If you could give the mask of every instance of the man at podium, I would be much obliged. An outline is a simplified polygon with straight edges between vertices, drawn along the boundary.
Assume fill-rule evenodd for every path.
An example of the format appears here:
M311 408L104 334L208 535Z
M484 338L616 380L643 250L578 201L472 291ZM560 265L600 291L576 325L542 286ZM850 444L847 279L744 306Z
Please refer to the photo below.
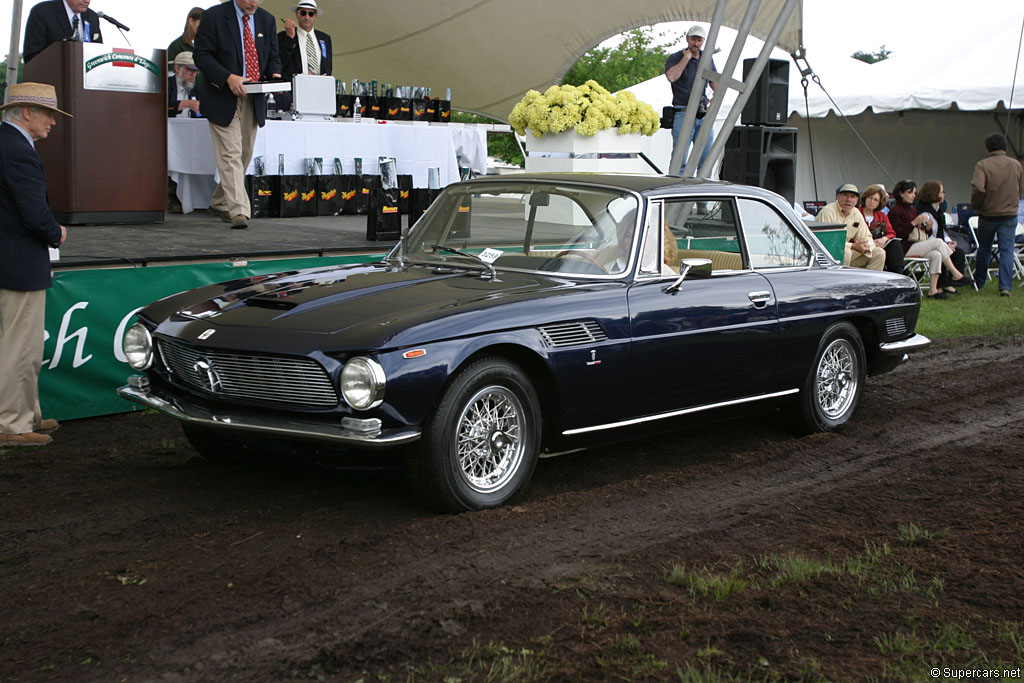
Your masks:
M96 12L88 9L91 0L46 0L35 5L30 12L27 22L23 51L25 64L30 61L52 43L64 40L79 40L83 42L103 42L99 22L99 18Z

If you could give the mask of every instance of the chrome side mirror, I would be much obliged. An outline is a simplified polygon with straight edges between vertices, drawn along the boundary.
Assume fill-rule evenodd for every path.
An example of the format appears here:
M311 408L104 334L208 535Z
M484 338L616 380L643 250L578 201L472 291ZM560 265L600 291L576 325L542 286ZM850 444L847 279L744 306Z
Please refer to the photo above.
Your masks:
M683 258L680 263L680 272L679 277L664 291L671 293L678 291L681 287L684 280L688 277L700 279L706 279L710 277L712 273L712 260L704 258Z

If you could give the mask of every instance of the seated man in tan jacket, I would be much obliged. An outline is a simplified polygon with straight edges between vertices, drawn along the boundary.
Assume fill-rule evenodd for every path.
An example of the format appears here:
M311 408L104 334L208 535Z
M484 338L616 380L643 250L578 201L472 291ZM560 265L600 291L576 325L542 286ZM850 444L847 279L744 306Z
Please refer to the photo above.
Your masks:
M859 190L855 185L847 183L838 188L836 201L823 207L816 217L816 222L846 224L847 238L844 251L843 265L882 271L885 263L885 251L875 245L861 213L857 208L859 197Z

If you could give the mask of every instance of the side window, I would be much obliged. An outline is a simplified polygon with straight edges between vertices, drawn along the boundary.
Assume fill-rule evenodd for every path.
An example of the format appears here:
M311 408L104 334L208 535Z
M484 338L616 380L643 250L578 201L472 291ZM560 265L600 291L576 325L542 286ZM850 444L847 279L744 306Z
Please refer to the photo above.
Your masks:
M804 241L789 223L770 205L750 199L737 199L751 265L754 268L805 266L810 263L811 251Z
M686 200L666 200L665 205L665 249L666 259L673 272L678 272L680 260L686 258L706 258L712 260L712 271L742 270L744 266L739 239L739 227L732 201L718 198L698 199L687 198ZM670 255L675 246L675 253Z

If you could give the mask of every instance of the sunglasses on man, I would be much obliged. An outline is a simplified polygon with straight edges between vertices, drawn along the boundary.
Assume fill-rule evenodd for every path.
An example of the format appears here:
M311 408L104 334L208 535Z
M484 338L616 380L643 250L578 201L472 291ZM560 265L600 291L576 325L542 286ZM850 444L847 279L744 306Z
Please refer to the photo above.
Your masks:
M304 17L313 17L317 15L317 10L300 10L296 11L298 15Z

